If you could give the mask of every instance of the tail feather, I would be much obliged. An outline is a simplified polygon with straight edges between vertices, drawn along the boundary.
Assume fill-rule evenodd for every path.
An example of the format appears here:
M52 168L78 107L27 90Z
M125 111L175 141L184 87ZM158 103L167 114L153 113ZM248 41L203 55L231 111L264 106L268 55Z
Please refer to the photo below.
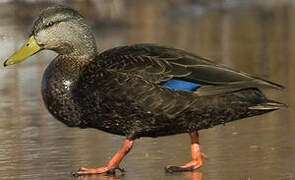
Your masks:
M249 107L248 109L255 110L275 110L285 107L289 107L286 104L271 100L268 100L266 103L258 104L254 106Z

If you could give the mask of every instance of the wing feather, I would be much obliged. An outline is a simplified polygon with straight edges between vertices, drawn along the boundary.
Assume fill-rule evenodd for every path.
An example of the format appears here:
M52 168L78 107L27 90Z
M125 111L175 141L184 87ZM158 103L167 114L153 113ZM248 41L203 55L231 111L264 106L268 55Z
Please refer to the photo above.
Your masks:
M132 73L140 76L146 80L156 84L162 83L172 78L179 78L205 85L203 87L199 88L196 94L203 95L209 95L230 92L245 88L255 87L259 88L264 87L282 89L283 86L263 79L257 78L242 72L237 71L222 65L219 65L208 59L187 52L182 50L161 46L150 44L139 44L135 45L118 47L102 52L98 57L98 61L104 68L127 73Z

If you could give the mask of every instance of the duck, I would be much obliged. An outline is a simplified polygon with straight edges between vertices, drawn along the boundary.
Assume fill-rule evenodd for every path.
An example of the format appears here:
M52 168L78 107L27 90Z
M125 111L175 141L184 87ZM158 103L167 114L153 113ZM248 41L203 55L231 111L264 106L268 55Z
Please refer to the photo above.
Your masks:
M118 165L132 148L136 139L143 137L159 137L187 133L190 138L192 160L181 166L170 165L165 168L167 172L194 171L202 166L204 155L201 151L198 131L253 116L260 115L285 107L285 104L269 99L262 93L265 88L283 90L283 86L273 82L241 72L217 63L211 60L180 49L156 44L138 44L121 46L98 52L96 42L92 31L78 11L62 5L54 5L42 10L34 22L31 33L28 39L20 49L12 55L4 62L4 67L19 63L31 56L45 49L54 51L58 54L50 63L43 74L41 91L44 103L50 114L59 121L70 127L87 128L94 128L109 133L126 137L121 147L104 167L92 168L81 168L73 174L78 175L83 175L107 173L124 170Z

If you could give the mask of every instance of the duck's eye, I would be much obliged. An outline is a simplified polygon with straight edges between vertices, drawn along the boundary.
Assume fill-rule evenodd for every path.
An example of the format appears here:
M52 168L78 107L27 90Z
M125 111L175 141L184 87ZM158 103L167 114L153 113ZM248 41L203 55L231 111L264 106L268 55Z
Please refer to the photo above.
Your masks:
M49 27L53 25L53 22L50 22L46 24L46 27Z

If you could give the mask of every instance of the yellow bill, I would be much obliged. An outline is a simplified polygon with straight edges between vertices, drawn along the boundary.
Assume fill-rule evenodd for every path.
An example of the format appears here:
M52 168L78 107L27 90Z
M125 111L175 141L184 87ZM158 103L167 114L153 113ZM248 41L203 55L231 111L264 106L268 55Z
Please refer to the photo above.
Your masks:
M16 64L21 62L22 61L23 61L30 56L36 53L42 49L37 43L34 37L35 36L31 36L28 40L21 48L21 49L16 52L4 62L4 66L6 66Z

